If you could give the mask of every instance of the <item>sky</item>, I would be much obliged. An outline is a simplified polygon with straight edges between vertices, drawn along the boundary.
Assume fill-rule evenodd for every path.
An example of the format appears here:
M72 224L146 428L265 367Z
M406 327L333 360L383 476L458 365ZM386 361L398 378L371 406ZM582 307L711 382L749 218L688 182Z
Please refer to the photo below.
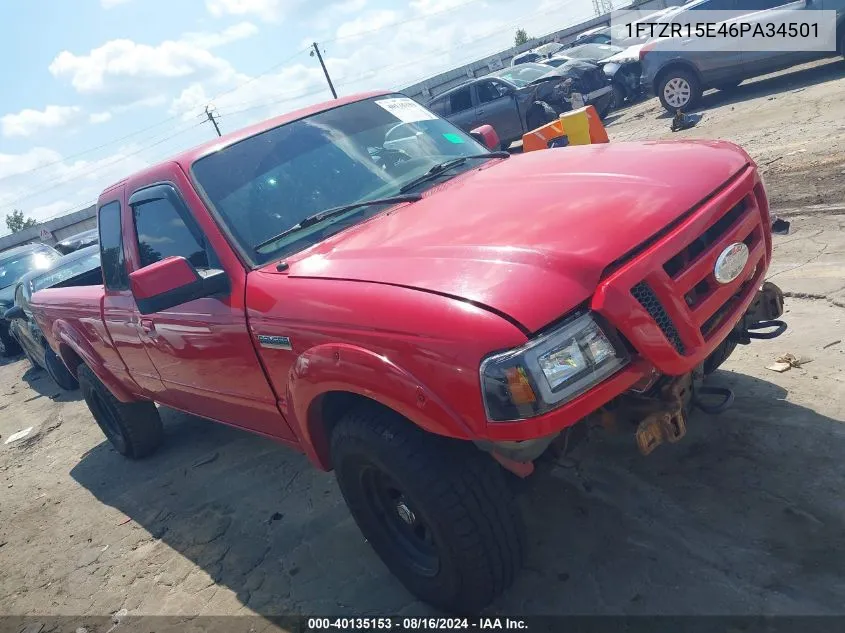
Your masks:
M296 108L332 98L319 65L309 54L310 43L318 41L339 95L378 89L401 89L438 73L511 47L516 28L525 28L531 36L543 35L592 16L591 0L329 0L1 0L0 5L0 55L3 87L0 93L0 219L16 208L40 222L93 204L102 189L137 170L214 137L216 133L203 112L210 105L224 133ZM7 233L5 222L0 221L0 235Z

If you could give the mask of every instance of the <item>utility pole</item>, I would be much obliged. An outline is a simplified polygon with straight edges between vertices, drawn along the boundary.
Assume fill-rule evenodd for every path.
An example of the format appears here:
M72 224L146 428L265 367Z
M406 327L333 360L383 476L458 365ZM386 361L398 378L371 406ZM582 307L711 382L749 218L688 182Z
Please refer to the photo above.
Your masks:
M328 84L332 94L335 99L339 98L338 97L328 72L319 49L318 45L315 41L313 44L313 50L310 54L312 57L316 54L323 71Z
M209 121L211 121L218 135L218 137L222 136L221 132L214 114L210 109L211 108L207 105L205 109L205 113Z

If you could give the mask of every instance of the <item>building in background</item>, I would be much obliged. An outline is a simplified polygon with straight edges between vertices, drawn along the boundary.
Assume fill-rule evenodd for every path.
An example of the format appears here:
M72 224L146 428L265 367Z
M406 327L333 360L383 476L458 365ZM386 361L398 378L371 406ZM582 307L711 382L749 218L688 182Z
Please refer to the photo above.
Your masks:
M82 232L96 227L96 207L93 205L87 208L65 215L0 238L0 252L4 251L13 247L35 242L41 242L54 246L57 242Z

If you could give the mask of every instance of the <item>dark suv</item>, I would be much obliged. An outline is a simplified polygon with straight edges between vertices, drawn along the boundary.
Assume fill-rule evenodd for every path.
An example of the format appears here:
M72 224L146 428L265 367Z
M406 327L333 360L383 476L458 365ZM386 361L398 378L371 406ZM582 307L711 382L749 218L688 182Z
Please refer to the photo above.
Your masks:
M37 243L17 247L0 253L0 316L13 305L15 287L20 278L33 270L48 269L61 257L60 253L48 245ZM8 321L0 317L0 352L5 356L12 356L21 353L21 349L18 343L10 335Z

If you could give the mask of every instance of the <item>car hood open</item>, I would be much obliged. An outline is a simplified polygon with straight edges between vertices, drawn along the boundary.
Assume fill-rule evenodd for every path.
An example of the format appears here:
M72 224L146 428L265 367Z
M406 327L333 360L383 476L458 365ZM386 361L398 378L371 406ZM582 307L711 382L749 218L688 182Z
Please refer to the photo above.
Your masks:
M568 147L491 160L427 191L423 200L389 209L288 259L288 274L294 277L345 279L403 286L463 299L504 313L530 331L537 331L591 297L605 269L717 190L751 161L745 152L731 143L720 141L655 142L618 143ZM275 264L264 269L275 273Z

